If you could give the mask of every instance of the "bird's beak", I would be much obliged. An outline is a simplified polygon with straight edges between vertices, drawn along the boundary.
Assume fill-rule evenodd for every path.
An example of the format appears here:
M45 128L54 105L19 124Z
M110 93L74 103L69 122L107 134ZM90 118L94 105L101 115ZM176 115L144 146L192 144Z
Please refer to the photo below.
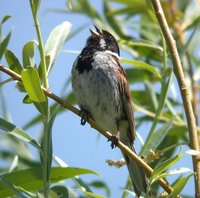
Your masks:
M95 31L91 29L90 28L91 36L94 38L101 37L102 36L102 32L98 27L94 25L95 29L97 30Z

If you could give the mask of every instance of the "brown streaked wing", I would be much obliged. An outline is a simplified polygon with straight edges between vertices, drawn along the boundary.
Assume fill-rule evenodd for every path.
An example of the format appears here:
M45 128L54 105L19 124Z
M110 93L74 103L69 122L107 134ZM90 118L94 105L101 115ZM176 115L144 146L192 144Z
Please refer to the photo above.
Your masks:
M130 142L132 146L135 139L134 119L132 104L132 99L130 90L129 85L127 80L126 75L120 63L118 58L114 56L113 57L116 61L118 65L118 72L120 73L116 74L119 76L119 88L121 96L122 103L125 113L126 116L128 120L129 126L129 128Z

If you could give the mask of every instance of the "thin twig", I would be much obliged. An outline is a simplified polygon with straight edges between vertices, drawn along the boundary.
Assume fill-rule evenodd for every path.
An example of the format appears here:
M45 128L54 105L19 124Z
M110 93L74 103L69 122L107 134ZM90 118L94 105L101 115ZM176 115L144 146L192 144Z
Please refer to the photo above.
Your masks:
M153 172L153 169L147 164L131 150L128 146L124 145L120 140L117 146L121 149L121 151L127 155L133 160L137 162L150 176ZM56 95L46 89L42 87L44 94L58 103L63 107L71 111L77 115L81 117L81 112L76 108L71 105ZM94 120L89 118L88 120L87 120L89 124L107 138L110 139L112 136L112 134L107 131L103 130ZM0 71L1 71L7 74L13 78L15 80L22 82L21 76L9 69L1 65L0 66ZM161 179L157 181L159 182L158 183L168 194L172 193L173 189L170 185L169 185L162 179Z
M178 82L183 102L189 133L190 141L190 145L191 149L193 149L199 151L199 145L197 131L196 123L194 114L192 106L188 88L186 84L186 83L182 67L180 59L176 45L176 43L171 33L165 17L163 11L162 7L159 0L151 0L158 21L170 51L171 57L172 59L174 72ZM200 163L199 156L193 156L193 167L195 172L197 173L195 179L195 197L200 197Z

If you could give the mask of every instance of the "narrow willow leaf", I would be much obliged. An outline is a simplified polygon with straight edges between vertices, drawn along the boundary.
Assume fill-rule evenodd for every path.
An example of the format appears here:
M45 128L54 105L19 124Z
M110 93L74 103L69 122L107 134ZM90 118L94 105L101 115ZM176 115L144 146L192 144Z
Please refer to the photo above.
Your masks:
M179 178L172 186L173 190L174 189L170 195L170 198L176 198L178 194L182 191L184 187L190 178L191 177L195 174L191 174L185 177L181 178Z
M37 16L37 15L39 8L41 0L30 0L30 3L33 14L33 17L36 18Z
M156 114L157 116L161 115L162 112L167 98L168 92L170 88L173 78L173 72L171 68L169 70L168 68L165 72L161 81L161 91L160 95L158 108ZM169 76L169 78L166 77Z
M10 18L12 17L8 15L7 15L5 16L4 16L0 23L0 44L3 39L2 38L2 25ZM0 45L1 46L1 43ZM0 47L0 48L1 48L2 47Z
M63 46L63 45L67 38L71 28L71 23L70 23L67 21L64 22L53 29L50 34L48 39L47 40L45 47L45 52L46 56L50 56L50 62L48 66L48 71L47 73L49 74L56 59L60 51Z
M1 129L9 134L14 136L24 141L29 143L38 149L40 149L40 146L38 142L37 144L37 141L22 129L11 123L1 118L0 119L0 129Z
M146 4L146 6L148 13L151 18L153 22L157 22L157 18L156 18L154 10L151 2L147 0L145 0Z
M146 81L144 82L145 86L145 91L147 95L148 99L149 108L154 112L155 112L158 106L158 100L156 96L156 94L153 89L152 85L153 84L148 81Z
M41 146L42 148L42 155L41 153L43 167L44 167L43 171L46 171L46 174L45 174L47 178L44 178L48 180L49 182L51 168L52 160L52 149L53 151L52 144L52 129L55 118L57 114L57 111L55 111L51 117L49 121L49 122L45 123L47 122L44 123L44 128L42 140Z
M158 164L155 168L152 174L150 179L151 181L157 177L163 172L173 165L183 157L183 154L180 154L180 151L177 155Z
M35 167L27 169L5 174L3 176L6 180L12 183L13 185L18 186L28 191L35 191L39 190L42 186L42 169L40 166L36 167ZM87 174L91 174L98 175L98 174L92 171L87 169L78 168L66 167L68 168L57 167L53 167L51 170L51 178L50 176L51 183L55 183L62 180L71 178L78 175ZM2 183L2 181L0 181L0 194L2 198L14 195L13 191Z
M18 161L19 157L16 155L13 160L11 164L8 172L12 172L17 169L19 161L18 163Z
M46 101L45 95L44 94L41 88L39 77L38 73L36 69L32 67L27 67L27 69L23 69L21 75L24 86L28 94L32 101L40 103Z
M48 108L48 100L44 101L46 102L33 102L33 103L36 108L42 115L47 116L49 111ZM42 118L44 117L42 116L41 116Z
M35 66L34 53L34 47L35 41L30 41L28 42L24 45L22 52L23 62L24 69L25 68L27 68L29 66L33 67Z
M11 32L10 31L2 41L0 41L0 61L2 57L3 56L9 42L11 36Z
M68 0L67 2L68 10L73 12L77 12L88 16L93 19L93 21L99 20L97 21L102 21L101 17L97 11L88 0L75 1L73 0ZM82 9L83 8L85 9Z
M33 193L22 188L18 186L16 188L22 193L28 196L28 198L38 198L40 197L36 197L35 193ZM56 196L56 198L57 198L57 197Z
M109 24L118 35L122 38L126 38L126 36L124 35L126 35L124 30L120 24L122 24L122 23L119 18L118 18L114 15L109 14L112 12L111 6L109 1L105 0L103 1L104 9L104 13L107 20Z
M1 87L10 82L13 81L13 78L8 78L10 79L7 79L3 81L0 82L0 87Z
M10 191L11 190L13 193L13 195L16 195L21 198L28 198L22 194L16 187L15 185L14 185L3 176L0 176L0 186L1 184L1 183L8 187ZM3 192L1 195L1 198L5 198L4 197L6 198L8 196L4 196Z
M180 169L176 169L165 172L159 175L152 180L154 181L151 181L151 184L157 181L162 178L166 178L165 177L177 174L182 174L187 173L191 172L189 173L193 172L191 169L187 168L178 168Z
M8 160L9 161L13 160L13 158L17 155L19 159L19 161L25 165L27 167L39 166L41 163L41 162L31 159L32 155L27 155L26 151L23 152L20 150L22 147L20 147L20 149L19 148L19 146L15 146L16 150L12 151L9 151L1 149L0 152L0 156L3 160L3 158ZM7 173L8 169L7 167L6 169L2 172L6 172L4 171L6 170Z
M21 72L23 68L18 59L15 55L11 50L6 50L5 53L5 57L8 65L11 70L19 74L21 74Z
M186 52L188 52L189 47L192 42L193 38L194 38L196 33L199 28L199 23L194 29L192 33L189 37L185 45L181 48L179 49L181 50L180 53L181 58L183 58L183 56L184 56Z
M98 198L106 198L104 196L90 192L82 190L78 190L81 192L87 196L87 197Z
M129 82L130 83L132 83L143 82L144 80L156 82L158 81L158 79L154 77L156 76L146 70L141 70L141 69L137 67L132 67L134 68L125 68L126 75L127 79Z
M72 179L76 185L77 186L81 188L83 188L87 191L92 192L92 190L90 188L89 184L84 182L81 178L82 177L77 176ZM68 166L63 160L56 156L54 156L54 160L59 166L64 167L68 167Z
M2 25L4 23L9 19L12 17L9 15L7 15L2 18L4 19L2 19L0 24Z
M23 99L23 103L26 104L31 104L32 102L32 101L29 96L30 95L26 95Z
M110 197L110 190L107 184L104 182L98 180L97 182L97 180L92 182L89 184L89 185L95 188L102 189L104 189L106 193L106 197Z
M153 66L148 64L144 62L133 60L121 58L122 59L120 59L122 63L133 65L139 67L148 71L154 74L160 79L161 79L161 75L160 74Z
M150 151L150 150L154 150L153 151L157 149L160 144L166 136L168 133L170 129L173 125L173 120L170 121L164 124L155 132L154 133L151 138L147 141L146 140L144 147L143 145L143 149L142 154L144 155L148 155Z
M38 116L34 117L28 122L27 121L26 125L22 128L27 129L41 122L43 118L41 115L36 115ZM70 102L70 104L76 104L74 95L72 92L68 94L67 95L62 97L63 99L64 100ZM53 103L50 107L50 112L53 112L56 108L58 104L57 103ZM59 113L60 113L64 111L66 111L66 109L65 109L61 107L60 106Z
M122 39L118 41L118 43L123 45L123 44L133 47L137 46L150 48L160 51L162 54L163 52L163 48L157 44L149 41L147 40L135 40L131 41L123 40Z

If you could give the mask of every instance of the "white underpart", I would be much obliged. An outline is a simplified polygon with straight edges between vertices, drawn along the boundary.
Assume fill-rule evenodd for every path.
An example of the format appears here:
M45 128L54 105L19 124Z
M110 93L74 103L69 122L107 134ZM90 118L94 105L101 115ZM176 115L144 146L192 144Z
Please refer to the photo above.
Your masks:
M102 38L101 38L99 43L101 48L105 49L104 48L106 47L106 43L104 39Z
M116 133L120 129L124 131L125 130L120 128L127 127L128 123L126 120L121 123L119 129L117 125L117 120L120 120L124 114L118 86L119 82L119 79L117 75L118 71L118 65L116 61L112 56L118 57L118 55L108 50L104 51L96 52L94 55L93 69L89 71L86 71L79 75L78 71L75 71L72 82L73 87L75 95L77 99L79 105L84 109L88 110L93 118L104 128L112 133Z

